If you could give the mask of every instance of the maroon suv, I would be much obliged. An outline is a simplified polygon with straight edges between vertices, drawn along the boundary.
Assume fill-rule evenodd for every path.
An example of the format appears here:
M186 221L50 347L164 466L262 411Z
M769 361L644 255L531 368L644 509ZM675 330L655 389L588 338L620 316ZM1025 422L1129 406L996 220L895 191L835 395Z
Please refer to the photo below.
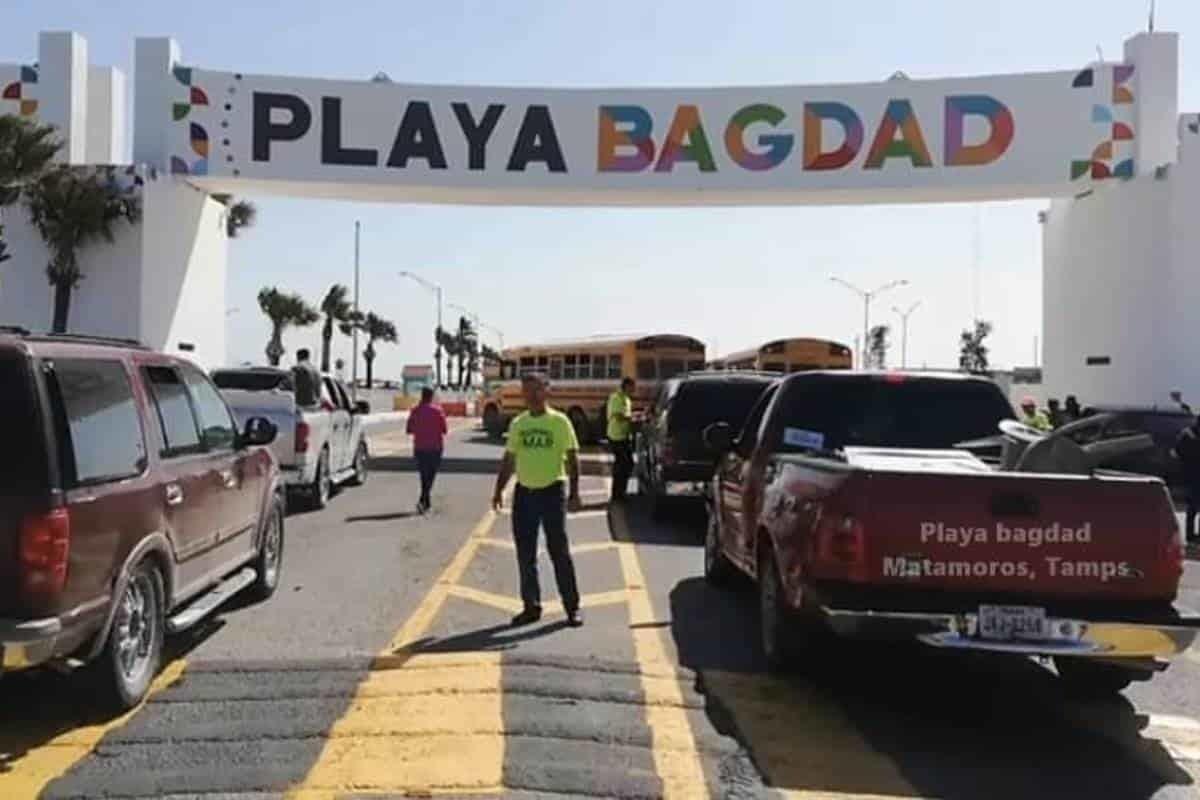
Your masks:
M209 378L193 364L125 341L62 335L30 335L18 329L0 329L0 616L0 674L51 662L85 667L119 708L140 702L160 665L164 636L195 624L236 592L249 589L265 599L278 585L283 543L283 497L278 468L265 445L274 439L275 427L265 419L249 419L242 431Z

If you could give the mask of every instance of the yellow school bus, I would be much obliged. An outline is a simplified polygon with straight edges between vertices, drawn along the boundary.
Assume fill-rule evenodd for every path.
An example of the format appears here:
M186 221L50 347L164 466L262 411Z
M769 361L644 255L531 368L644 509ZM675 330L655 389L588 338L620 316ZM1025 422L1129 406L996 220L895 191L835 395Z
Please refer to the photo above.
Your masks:
M788 373L819 369L848 369L852 367L852 352L848 346L830 340L815 338L790 338L767 342L759 347L733 353L709 363L709 368L719 370L750 370L770 372Z
M499 378L483 403L483 420L485 428L494 438L502 435L511 419L525 409L519 380L522 375L532 372L544 372L550 379L549 404L569 415L582 442L593 442L602 436L605 426L605 407L607 399L624 377L634 377L638 383L633 402L636 411L646 408L656 395L660 381L685 372L703 370L705 365L705 344L694 338L676 334L602 336L509 348L503 350Z

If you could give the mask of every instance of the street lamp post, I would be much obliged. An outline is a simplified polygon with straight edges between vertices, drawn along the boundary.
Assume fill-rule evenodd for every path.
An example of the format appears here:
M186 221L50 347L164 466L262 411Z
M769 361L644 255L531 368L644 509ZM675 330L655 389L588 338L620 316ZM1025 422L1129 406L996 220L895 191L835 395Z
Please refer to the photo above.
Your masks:
M442 348L440 335L443 323L442 317L443 297L442 287L427 280L409 271L401 271L398 275L411 279L435 294L437 306L437 333L435 333L435 382L438 387L442 387Z
M910 305L907 310L901 310L899 307L893 306L893 310L900 316L902 323L902 368L906 368L907 337L908 321L909 316L922 304L919 300Z
M841 285L857 294L863 299L864 309L863 335L860 356L860 368L864 368L866 363L866 353L868 348L869 332L869 311L871 301L880 294L895 287L907 285L908 281L903 279L892 281L870 291L866 291L836 276L830 276L830 280Z

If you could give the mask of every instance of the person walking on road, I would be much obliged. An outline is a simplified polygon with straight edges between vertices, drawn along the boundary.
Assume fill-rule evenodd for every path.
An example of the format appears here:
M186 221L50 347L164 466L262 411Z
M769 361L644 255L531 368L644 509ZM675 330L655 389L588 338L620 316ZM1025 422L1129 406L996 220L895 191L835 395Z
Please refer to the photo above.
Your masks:
M442 408L434 403L434 390L430 387L424 387L421 392L421 399L418 405L410 411L406 425L406 430L413 438L413 450L420 478L420 496L417 507L418 513L423 514L431 509L431 491L442 460L445 436L448 431L446 416Z
M547 381L543 375L534 373L522 376L522 389L528 410L517 416L509 427L506 449L497 478L492 504L497 511L502 507L503 493L513 472L518 476L512 511L512 527L518 562L523 611L512 619L513 626L526 625L538 621L542 614L537 559L538 526L545 530L547 548L553 565L558 589L569 626L578 627L583 624L576 575L569 549L566 528L566 512L580 509L578 439L569 417L546 404Z
M1174 451L1181 464L1182 473L1187 493L1187 506L1185 520L1185 534L1188 542L1200 542L1200 532L1196 527L1197 517L1200 512L1200 416L1197 416L1191 424L1180 432L1174 446Z
M611 501L622 501L626 497L628 481L634 470L633 451L633 429L632 396L636 382L630 377L624 377L620 386L608 399L606 409L607 426L606 434L610 449L614 458L611 497Z
M293 382L295 389L295 401L298 406L306 408L317 406L320 402L321 392L321 376L311 361L310 351L306 348L300 348L296 354L296 363L292 369Z

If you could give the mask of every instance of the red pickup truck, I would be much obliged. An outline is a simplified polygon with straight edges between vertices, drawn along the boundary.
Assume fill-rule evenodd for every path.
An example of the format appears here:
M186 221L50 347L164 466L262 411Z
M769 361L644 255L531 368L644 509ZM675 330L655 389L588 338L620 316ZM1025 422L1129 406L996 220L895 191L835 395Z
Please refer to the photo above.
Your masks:
M741 571L759 586L763 652L774 669L805 658L830 633L848 637L918 640L934 647L1053 657L1057 671L1072 687L1088 693L1111 693L1166 667L1166 659L1190 647L1198 632L1197 619L1173 605L1183 570L1183 542L1170 499L1160 479L1087 470L1082 475L1008 471L984 459L987 444L1000 448L999 423L1012 418L1011 406L993 382L966 376L893 373L809 372L782 379L764 393L739 436L721 423L704 431L707 444L721 454L712 487L712 506L705 548L705 577L719 585Z

